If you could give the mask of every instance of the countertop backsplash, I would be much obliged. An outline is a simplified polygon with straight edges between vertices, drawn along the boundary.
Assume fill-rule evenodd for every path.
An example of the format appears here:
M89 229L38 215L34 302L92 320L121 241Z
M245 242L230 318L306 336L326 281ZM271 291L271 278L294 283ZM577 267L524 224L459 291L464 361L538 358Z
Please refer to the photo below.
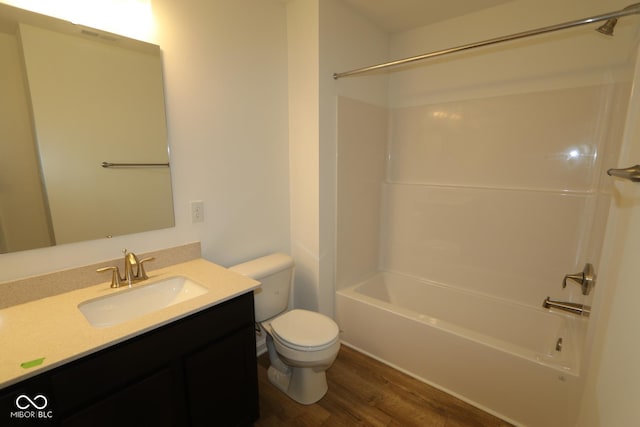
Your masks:
M0 309L35 300L52 296L101 283L110 281L110 274L97 274L96 269L103 267L117 265L123 273L123 257L109 260L94 264L45 274L11 281L0 283ZM155 257L155 260L145 265L148 272L171 265L193 260L201 257L201 246L200 241L179 246L140 254L136 254L140 259L148 257Z

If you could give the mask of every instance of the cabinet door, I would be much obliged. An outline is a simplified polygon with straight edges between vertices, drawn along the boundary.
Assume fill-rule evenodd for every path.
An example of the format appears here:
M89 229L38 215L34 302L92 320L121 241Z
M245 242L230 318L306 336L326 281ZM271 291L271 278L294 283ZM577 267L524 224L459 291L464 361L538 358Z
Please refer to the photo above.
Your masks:
M107 427L120 426L151 426L158 427L178 425L178 409L176 403L175 390L179 390L179 386L174 383L174 375L170 370L165 369L130 386L113 394L64 420L60 425L64 427L84 427L88 426L97 427L103 426Z
M257 373L254 331L252 327L246 327L233 334L211 344L187 357L185 362L188 399L191 426L234 426L251 425L258 417Z

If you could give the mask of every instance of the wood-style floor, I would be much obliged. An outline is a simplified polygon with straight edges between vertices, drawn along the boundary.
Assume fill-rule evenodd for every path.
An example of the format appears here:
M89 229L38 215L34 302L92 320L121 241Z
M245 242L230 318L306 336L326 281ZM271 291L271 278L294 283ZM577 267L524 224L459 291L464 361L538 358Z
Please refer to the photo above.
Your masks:
M383 364L363 354L343 345L335 362L327 372L329 391L319 402L311 405L302 405L295 402L274 387L267 379L268 357L265 353L258 358L258 369L261 416L255 427L288 426L390 426L451 427L486 426L507 427L509 424L462 401Z

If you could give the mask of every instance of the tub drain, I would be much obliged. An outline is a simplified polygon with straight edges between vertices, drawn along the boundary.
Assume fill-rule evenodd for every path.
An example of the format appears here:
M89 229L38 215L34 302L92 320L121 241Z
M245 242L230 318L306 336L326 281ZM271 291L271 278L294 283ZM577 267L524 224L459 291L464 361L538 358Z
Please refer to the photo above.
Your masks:
M560 352L562 349L563 342L563 338L561 337L557 340L555 348L556 350L556 351Z

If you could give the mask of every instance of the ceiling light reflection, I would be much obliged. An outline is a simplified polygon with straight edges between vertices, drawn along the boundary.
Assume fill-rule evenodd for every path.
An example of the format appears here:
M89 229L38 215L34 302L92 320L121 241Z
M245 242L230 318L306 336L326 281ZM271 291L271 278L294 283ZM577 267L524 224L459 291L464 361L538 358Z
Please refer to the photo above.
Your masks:
M461 115L457 113L448 112L444 111L435 111L432 113L432 117L439 119L458 120L463 119Z
M568 161L591 160L595 160L597 156L597 152L595 151L595 147L591 145L584 144L579 146L570 147L564 152L563 157Z
M91 27L137 39L147 41L152 40L154 29L153 17L150 0L54 0L2 0L2 2L13 6Z

